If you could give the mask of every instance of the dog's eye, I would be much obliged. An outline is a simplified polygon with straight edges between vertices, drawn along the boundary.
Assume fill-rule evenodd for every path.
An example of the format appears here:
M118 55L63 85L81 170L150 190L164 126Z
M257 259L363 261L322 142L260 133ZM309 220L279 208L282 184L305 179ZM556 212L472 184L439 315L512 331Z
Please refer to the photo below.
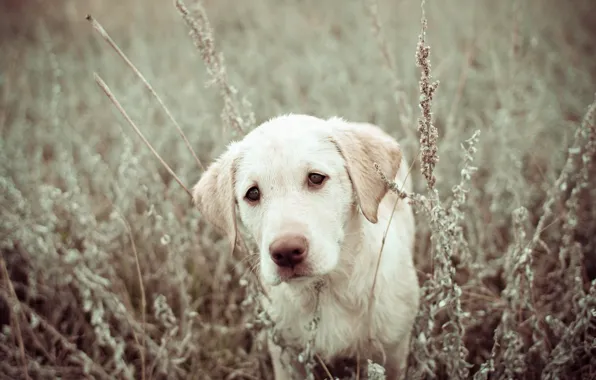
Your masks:
M308 176L309 185L314 186L318 186L322 185L326 178L324 175L317 173L310 173Z
M260 198L260 192L258 188L259 187L253 186L247 192L245 196L246 199L251 202L257 202Z

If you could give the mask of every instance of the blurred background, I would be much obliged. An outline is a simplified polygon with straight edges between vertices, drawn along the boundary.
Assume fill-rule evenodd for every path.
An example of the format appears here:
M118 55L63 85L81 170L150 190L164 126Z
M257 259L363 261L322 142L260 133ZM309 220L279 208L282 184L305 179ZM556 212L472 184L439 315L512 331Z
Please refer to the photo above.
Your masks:
M258 349L245 323L253 323L252 310L245 309L248 289L240 279L249 270L243 259L223 263L225 276L215 279L215 269L227 245L193 208L187 195L149 151L93 80L98 72L157 151L189 188L202 172L167 116L137 77L84 18L91 13L147 79L181 125L202 163L208 164L234 136L221 119L224 100L217 85L207 85L212 78L173 1L141 0L34 1L4 0L0 3L0 158L2 197L1 250L14 293L3 280L0 319L5 334L0 342L0 371L5 378L24 378L22 351L32 378L76 377L139 378L141 371L155 378L270 378L269 360ZM481 130L474 163L478 169L470 184L462 227L475 264L494 270L487 281L473 282L473 272L457 277L462 287L470 286L463 307L472 314L465 342L473 372L490 357L494 333L503 309L503 256L512 246L515 235L511 214L520 207L528 208L528 231L537 225L548 192L560 172L575 131L595 96L596 78L596 1L525 1L455 0L426 2L433 79L441 81L432 107L439 136L438 188L444 200L451 201L451 189L461 181L462 143ZM237 90L235 104L250 125L251 114L256 124L281 113L293 112L377 123L400 141L412 162L418 150L417 125L420 71L414 58L421 28L421 3L416 0L343 1L206 0L201 3L211 25L215 49L223 54L229 84ZM536 288L551 294L546 274L557 265L561 244L560 217L547 232L536 258ZM583 197L577 220L583 221L573 237L587 258L596 251L593 235L596 230L593 192ZM430 230L420 216L417 264L423 281L431 270ZM569 324L574 318L565 298L543 297L535 306ZM587 283L596 276L588 258L581 264ZM517 375L535 379L545 366L545 362ZM18 298L24 310L20 317L7 307ZM415 185L421 192L426 188L416 165ZM19 318L23 333L19 340L13 327ZM437 365L436 376L445 376L445 366Z

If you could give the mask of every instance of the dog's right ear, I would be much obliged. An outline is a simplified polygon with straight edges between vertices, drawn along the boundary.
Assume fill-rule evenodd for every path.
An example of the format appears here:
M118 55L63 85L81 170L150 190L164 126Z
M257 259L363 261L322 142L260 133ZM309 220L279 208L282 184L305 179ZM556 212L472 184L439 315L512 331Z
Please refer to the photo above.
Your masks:
M235 246L237 233L234 190L236 169L236 162L239 156L239 147L238 143L231 143L223 154L215 161L210 165L192 189L193 201L205 219L225 234L233 251Z
M364 123L348 123L339 118L332 118L327 121L331 124L333 131L333 140L346 163L346 167L356 194L360 208L364 216L372 223L378 223L378 206L389 189L387 184L376 171L374 167L375 162L379 165L382 172L391 180L396 176L402 161L402 152L399 144L379 127Z

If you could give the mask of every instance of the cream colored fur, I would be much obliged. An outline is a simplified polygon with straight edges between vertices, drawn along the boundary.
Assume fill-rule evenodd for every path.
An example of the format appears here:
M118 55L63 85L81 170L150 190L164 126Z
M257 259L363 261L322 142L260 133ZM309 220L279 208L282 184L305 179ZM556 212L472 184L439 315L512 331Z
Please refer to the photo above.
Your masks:
M389 228L388 223L397 198L387 187L373 167L376 162L388 177L392 178L407 191L411 191L411 182L407 177L408 167L397 142L378 127L368 124L347 122L338 118L325 120L305 115L284 115L265 122L239 141L232 143L219 159L210 166L193 189L195 203L206 219L222 230L231 242L236 242L236 216L255 239L259 247L259 273L271 301L266 306L283 340L291 344L306 345L312 333L306 329L314 317L316 298L315 285L322 284L319 297L320 319L315 334L315 350L326 361L342 355L370 358L384 365L390 380L399 378L405 368L411 327L418 309L419 293L417 277L413 264L414 220L411 208L406 200L399 200ZM279 268L272 260L269 248L274 239L289 233L299 234L308 240L308 254L304 262L290 271L300 278L289 278L288 268ZM270 348L276 379L290 379L290 372L282 364L280 348L271 343ZM308 174L314 172L325 175L328 179L316 189L308 185ZM386 237L375 288L373 306L370 297L377 262L386 229ZM259 202L248 202L244 196L252 186L258 186L261 196Z

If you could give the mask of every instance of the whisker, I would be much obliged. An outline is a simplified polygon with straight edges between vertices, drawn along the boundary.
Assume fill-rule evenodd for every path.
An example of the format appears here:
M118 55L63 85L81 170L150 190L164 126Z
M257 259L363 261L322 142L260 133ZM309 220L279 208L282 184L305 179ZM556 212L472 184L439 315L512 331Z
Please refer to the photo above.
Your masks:
M234 270L238 269L239 266L243 264L248 263L248 266L250 266L255 263L249 261L254 260L258 260L258 255L256 254L251 254L246 256L236 263L233 267Z

